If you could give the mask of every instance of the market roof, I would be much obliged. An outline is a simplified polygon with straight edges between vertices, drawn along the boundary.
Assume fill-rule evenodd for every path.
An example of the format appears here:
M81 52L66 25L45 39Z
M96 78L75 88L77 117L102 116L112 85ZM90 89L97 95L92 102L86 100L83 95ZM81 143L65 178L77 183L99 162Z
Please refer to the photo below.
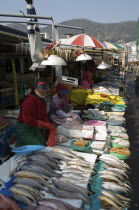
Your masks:
M11 28L6 26L0 25L0 34L3 34L4 32L9 34L9 36L13 36L12 35L16 38L17 36L21 36L26 40L28 40L28 34L25 32L15 29ZM50 43L52 43L52 41L48 39L42 38L42 41ZM14 39L15 42L20 43L21 41L20 39L20 41L17 39L18 40ZM0 35L0 37L0 42L2 39ZM7 40L8 42L10 41L8 40ZM4 36L5 38L5 35Z
M2 25L0 25L0 53L2 53L11 52L14 45L15 44L23 43L28 42L28 34L25 32L15 29ZM48 43L52 43L52 41L48 39L42 38L42 41Z

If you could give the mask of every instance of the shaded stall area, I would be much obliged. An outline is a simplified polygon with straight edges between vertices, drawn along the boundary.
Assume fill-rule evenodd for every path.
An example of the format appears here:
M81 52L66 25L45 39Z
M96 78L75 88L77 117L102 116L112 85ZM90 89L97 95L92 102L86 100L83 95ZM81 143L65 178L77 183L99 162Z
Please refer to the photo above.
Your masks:
M133 190L131 194L132 201L130 210L135 210L139 209L139 96L137 96L135 95L134 86L134 81L132 77L131 76L127 78L127 82L128 86L127 89L127 93L129 97L128 106L128 108L126 112L126 126L127 132L129 136L131 146L130 144L131 157L128 161L128 162L131 168L131 172L130 181L132 185Z

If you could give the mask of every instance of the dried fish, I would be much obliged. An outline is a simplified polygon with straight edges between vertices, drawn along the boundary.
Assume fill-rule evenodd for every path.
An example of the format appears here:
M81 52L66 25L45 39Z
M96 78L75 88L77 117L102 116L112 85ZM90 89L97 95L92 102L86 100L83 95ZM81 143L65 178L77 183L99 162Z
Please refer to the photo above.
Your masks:
M123 203L121 201L117 196L118 195L114 194L116 193L109 190L102 190L100 193L105 196L109 197L116 203L122 207L125 207Z
M77 159L74 158L68 162L68 165L76 165L87 168L91 169L92 167L90 163L89 162L80 160L76 158Z
M53 147L51 151L53 152L53 151L61 154L66 155L72 158L75 158L77 156L75 154L70 151L69 150L57 147L54 147L54 149Z
M123 167L130 169L130 167L124 162L116 157L112 155L106 154L104 154L100 157L103 157L115 160L120 163Z
M36 194L34 195L40 197L40 192L36 189L35 189L30 186L23 184L16 184L12 186L15 186L13 187L19 188L23 188L27 190L27 191L31 191L29 192Z
M73 173L63 173L63 177L71 178L72 179L73 178L79 180L86 180L87 182L88 179L92 179L90 178L88 178L83 176L79 174Z
M80 184L87 184L88 182L88 180L84 180L74 179L76 178L69 179L65 177L62 177L58 180L69 182L73 184L77 184L75 185Z
M75 169L76 169L86 173L93 173L93 170L91 169L80 166L76 165L71 165L73 166L67 166L66 169L72 169L70 170Z
M106 169L110 171L116 172L122 175L127 179L129 179L127 174L125 170L123 169L113 168L106 164L104 167Z
M112 175L118 178L122 181L125 181L125 177L122 177L124 176L118 173L119 172L114 171L110 170L112 171L107 170L103 170L98 172L100 173L98 174L111 175Z
M106 196L98 196L98 198L102 201L107 203L116 208L118 209L116 210L121 210L121 207L120 207L110 198ZM122 207L122 209L123 209L123 208Z
M116 192L117 197L123 202L126 203L124 202L130 203L131 201L132 200L124 196L117 193Z
M119 161L118 161L114 159L110 159L109 157L101 156L98 158L105 163L112 166L116 168L123 169L124 168Z
M77 173L82 174L83 172L77 169L73 168L65 168L61 171L64 173ZM90 172L84 172L84 175L89 176L90 174Z
M122 182L116 177L112 175L108 174L103 174L98 177L101 178L111 181L115 181L117 184L121 185L124 185L123 182Z
M43 177L37 173L32 172L24 170L22 171L20 171L14 174L14 176L19 177L35 178L41 180L45 186L46 184L47 186L47 183Z
M27 197L33 201L35 204L37 200L33 197L33 195L26 190L22 188L17 188L13 186L8 189L15 194Z
M121 186L117 184L114 182L103 182L102 187L103 188L106 190L109 190L122 192L126 193L129 191L123 186Z

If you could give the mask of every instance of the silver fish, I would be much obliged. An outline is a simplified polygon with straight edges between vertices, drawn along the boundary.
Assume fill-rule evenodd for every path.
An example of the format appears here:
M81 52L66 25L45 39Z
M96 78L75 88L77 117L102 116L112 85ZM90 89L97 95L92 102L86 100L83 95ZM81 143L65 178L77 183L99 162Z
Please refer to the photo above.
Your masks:
M80 193L69 192L64 190L59 190L58 188L54 187L50 187L49 189L51 193L57 197L64 198L73 199L77 199L82 200L88 204L90 204L90 200L88 196L83 195Z
M82 161L82 160L77 159L73 159L67 162L69 163L66 164L71 165L76 165L80 166L91 169L92 168L91 164L90 164L87 162Z
M23 188L28 191L30 191L30 192L35 194L35 196L40 197L40 192L36 189L35 189L30 186L23 184L17 184L13 185L14 187L19 188Z
M92 179L90 178L88 178L83 176L79 174L71 173L63 173L63 177L65 177L69 178L67 177L72 178L79 180L86 180L87 182L88 179Z
M77 184L75 185L80 184L87 184L88 182L88 180L84 180L74 179L76 178L69 179L65 177L62 177L58 180L69 182L73 184Z
M58 165L56 163L49 160L43 156L39 155L31 155L33 156L29 156L28 155L27 160L31 160L35 161L40 160L48 165L52 168L56 170L59 170L60 169Z
M120 185L124 185L123 182L122 182L116 177L112 175L108 174L103 174L98 177L100 178L106 179L112 181L113 181Z
M20 178L21 177L14 179L13 182L15 184L25 184L34 188L41 190L43 189L43 187L39 182L38 183L36 178L36 180L31 178L22 178L24 177Z
M125 170L123 169L113 168L106 164L104 167L106 169L110 171L116 172L122 175L127 179L129 179L129 178Z
M34 178L38 179L42 181L44 185L47 185L47 183L43 177L37 173L35 173L30 171L22 170L24 171L20 171L14 174L14 176L18 177L22 177L26 178L24 177L30 178Z
M62 154L54 152L55 151L51 151L51 155L50 153L51 157L52 157L56 159L65 161L66 163L67 160L71 160L71 158Z
M78 165L71 165L73 166L68 166L64 169L72 169L70 170L75 169L82 171L83 174L83 172L88 173L92 173L92 169L83 167Z
M106 158L115 160L120 163L123 167L130 169L130 167L123 161L112 155L108 154L104 154L100 157L106 157Z
M123 169L123 167L117 160L113 159L108 159L110 158L100 156L99 159L103 162L116 168Z
M110 190L115 191L123 192L127 193L128 192L126 188L123 186L121 186L117 184L114 182L103 182L102 187L103 188L106 190Z
M106 174L104 175L108 174L106 175L112 175L118 178L122 181L125 181L125 177L122 176L122 175L115 171L109 170L103 170L98 172L100 173L98 174Z
M41 160L36 161L38 160L34 161L26 160L28 161L24 161L22 165L22 166L27 165L33 165L41 167L45 169L46 170L50 171L51 173L55 173L55 172L49 165L45 163L40 161ZM20 166L21 166L21 165L20 164Z
M81 208L77 208L73 206L66 202L60 200L47 198L43 198L39 200L39 204L44 205L45 205L49 202L53 203L54 204L59 204L59 203L63 205L64 205L64 208L65 206L67 210L83 210ZM62 208L63 207L57 209L64 210Z
M14 194L10 196L13 200L19 201L24 203L28 205L31 205L32 203L32 202L28 197L20 195Z
M57 210L55 209L66 210L68 209L61 203L56 201L49 200L45 201L47 200L41 200L40 202L39 200L39 205L45 206L47 210L48 207L52 207L50 208Z
M15 194L27 197L33 201L35 204L37 200L33 197L31 193L30 193L26 190L22 188L17 188L13 186L8 189Z
M57 173L53 172L55 173L52 173L49 171L48 170L36 165L37 166L33 165L24 165L22 166L18 169L23 170L27 170L34 171L46 176L46 178L47 176L49 180L51 178L49 177L54 177L54 176L58 178L62 176L61 175Z
M33 152L33 155L40 155L45 157L52 162L56 163L57 164L60 162L56 160L51 156L51 152L47 152L37 151L38 152Z
M61 190L65 190L71 192L77 192L81 193L86 196L86 190L83 190L85 189L78 186L74 185L70 183L58 180L52 180L52 182L56 188L60 189Z
M64 155L66 155L72 158L75 158L76 155L67 149L65 149L58 147L54 147L54 149L53 147L51 151L53 152L60 153Z
M76 173L82 174L83 172L77 169L73 168L72 169L70 168L64 168L62 171L62 172L67 173L73 173L71 172ZM84 172L84 174L88 175L87 176L91 173Z

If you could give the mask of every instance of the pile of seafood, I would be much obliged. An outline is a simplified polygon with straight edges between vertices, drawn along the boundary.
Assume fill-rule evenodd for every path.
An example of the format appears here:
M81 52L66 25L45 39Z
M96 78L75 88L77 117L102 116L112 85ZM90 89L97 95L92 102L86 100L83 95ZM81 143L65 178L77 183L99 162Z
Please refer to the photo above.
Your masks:
M102 178L103 182L101 188L103 189L100 191L100 195L98 197L101 201L101 205L102 205L104 209L108 209L123 210L127 207L129 207L130 201L130 200L128 197L128 196L132 191L131 186L128 180L129 166L124 162L120 160L116 157L108 154L104 154L99 157L101 163L102 161L103 165L103 169L102 169L99 171L98 172L99 178Z
M94 173L91 163L87 161L82 157L77 155L76 152L72 152L66 149L62 149L58 147L53 147L50 152L35 152L31 154L23 156L18 156L16 160L18 167L10 174L16 178L13 181L13 185L8 189L13 193L10 198L16 201L20 201L28 206L24 209L29 209L42 210L47 208L50 209L72 210L79 209L69 204L56 198L69 199L76 199L81 200L90 205L90 200L88 194L89 191L86 188L88 182L92 173ZM46 198L48 193L53 195L52 199ZM84 184L83 187L79 185Z
M75 146L83 148L87 146L89 142L90 141L86 141L82 139L76 139L76 141L72 143L75 145Z
M112 149L111 147L110 152L118 153L119 154L126 155L130 156L130 152L128 148L116 147L113 148Z

